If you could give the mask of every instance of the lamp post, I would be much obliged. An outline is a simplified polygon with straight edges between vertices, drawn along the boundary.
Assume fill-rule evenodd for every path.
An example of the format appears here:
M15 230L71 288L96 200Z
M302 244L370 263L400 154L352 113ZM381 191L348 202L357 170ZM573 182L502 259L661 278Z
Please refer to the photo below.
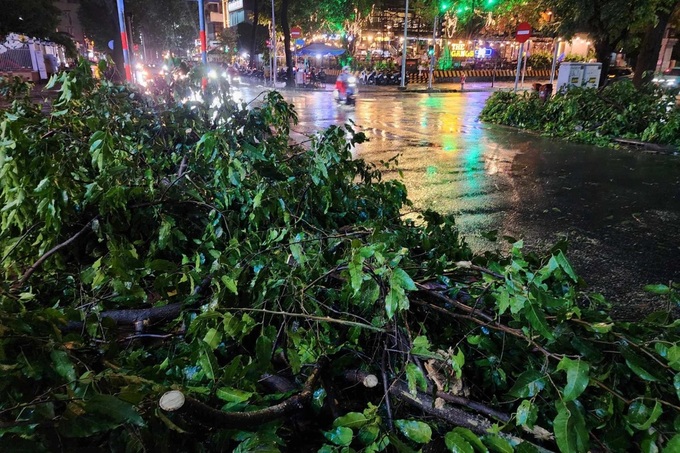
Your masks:
M431 56L429 68L428 85L428 91L432 90L433 78L433 74L435 61L436 39L436 33L438 22L439 12L437 12L434 19L433 36L433 51Z
M276 54L277 50L276 39L275 11L274 0L271 0L272 20L272 51L273 57L272 62L272 84L274 88L276 87L277 67Z
M409 5L409 0L406 0L405 4L404 27L404 38L402 52L401 78L400 89L405 89L406 87L405 83L406 71L406 64L407 42L408 15Z

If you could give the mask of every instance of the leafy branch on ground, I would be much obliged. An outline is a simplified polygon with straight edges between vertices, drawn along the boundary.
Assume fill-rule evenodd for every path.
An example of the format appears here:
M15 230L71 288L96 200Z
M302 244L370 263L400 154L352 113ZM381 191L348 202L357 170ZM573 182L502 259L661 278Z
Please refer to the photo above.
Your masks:
M676 104L677 90L665 89L650 83L637 90L630 81L622 81L606 86L599 90L587 88L572 87L567 90L563 90L546 100L540 98L538 92L529 92L518 94L510 92L495 92L489 99L480 116L482 120L529 130L578 142L604 146L616 146L615 139L626 139L676 147L680 147L680 112Z
M453 218L429 211L403 217L412 207L402 182L383 180L379 168L351 156L351 148L366 139L349 124L317 132L301 147L288 135L297 118L294 109L275 91L248 105L233 101L226 86L212 86L197 97L188 78L154 100L132 89L93 79L86 64L60 77L61 90L48 115L25 99L3 111L0 132L0 256L4 278L0 286L0 438L5 451L109 450L114 451L425 451L629 451L678 451L680 368L679 325L670 314L679 302L676 282L647 288L669 298L669 309L634 323L612 321L604 298L586 291L560 248L541 256L523 252L521 240L506 254L474 255L459 235Z

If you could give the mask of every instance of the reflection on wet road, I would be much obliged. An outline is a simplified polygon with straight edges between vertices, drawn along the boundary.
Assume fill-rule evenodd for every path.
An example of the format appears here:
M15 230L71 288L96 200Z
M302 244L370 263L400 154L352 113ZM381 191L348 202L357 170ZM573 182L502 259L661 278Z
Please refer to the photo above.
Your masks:
M491 230L525 240L530 248L545 250L563 236L570 240L570 257L591 288L604 293L626 310L648 309L651 298L640 289L646 284L680 280L680 157L625 150L612 150L564 143L506 128L480 123L477 118L490 93L404 94L393 88L375 89L361 93L356 107L339 106L332 102L330 92L284 92L284 97L295 105L301 122L293 129L301 134L310 134L322 128L353 121L371 140L356 149L357 156L378 164L397 155L404 182L416 206L455 214L459 227L474 249L481 250L499 246L485 241L481 234ZM389 177L400 177L392 168L385 174Z

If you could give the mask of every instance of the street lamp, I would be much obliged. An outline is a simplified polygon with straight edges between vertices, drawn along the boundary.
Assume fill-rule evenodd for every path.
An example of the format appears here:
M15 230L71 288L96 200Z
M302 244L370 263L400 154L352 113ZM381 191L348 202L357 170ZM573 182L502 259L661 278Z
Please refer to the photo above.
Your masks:
M406 87L405 83L406 69L407 38L408 19L409 1L410 0L406 0L405 4L404 25L404 36L402 52L402 56L401 77L400 89L405 89Z

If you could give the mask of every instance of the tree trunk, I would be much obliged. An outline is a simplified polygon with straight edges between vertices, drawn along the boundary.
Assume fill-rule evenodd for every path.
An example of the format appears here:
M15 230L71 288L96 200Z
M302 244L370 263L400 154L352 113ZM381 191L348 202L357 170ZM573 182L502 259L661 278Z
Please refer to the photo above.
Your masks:
M597 61L602 63L602 66L599 86L603 86L607 80L608 70L610 66L611 56L612 52L615 46L606 39L601 40L597 40L594 44L595 52Z
M253 25L251 33L250 42L250 48L249 67L253 68L257 65L255 64L256 52L256 43L258 26L259 18L259 2L256 0L253 3Z
M284 37L285 60L287 69L286 70L286 86L291 87L295 85L293 74L292 54L290 49L291 45L290 36L290 27L288 17L288 0L282 0L281 7L281 24Z
M663 37L674 8L657 12L657 20L656 24L652 24L647 28L640 47L639 52L634 71L633 83L638 89L645 83L649 82L653 77L661 48Z

